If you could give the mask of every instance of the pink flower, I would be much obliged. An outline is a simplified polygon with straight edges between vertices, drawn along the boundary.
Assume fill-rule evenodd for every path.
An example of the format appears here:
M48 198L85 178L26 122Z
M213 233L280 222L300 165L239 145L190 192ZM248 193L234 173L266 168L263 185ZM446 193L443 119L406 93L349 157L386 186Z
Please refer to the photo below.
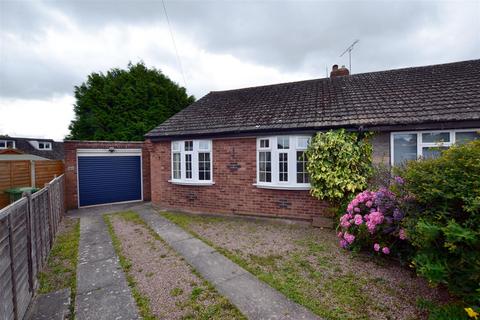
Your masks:
M406 230L404 229L400 229L399 233L399 237L402 241L403 240L407 239Z
M368 201L367 201L365 205L369 208L371 208L373 204L374 203L370 200Z
M358 206L359 202L357 199L354 199L351 203L353 206L354 207Z
M374 245L374 249L377 253L380 249L380 245L377 243L375 243Z
M347 231L346 233L345 231L344 238L348 243L349 244L350 244L355 240L355 236L351 234L350 235Z
M340 219L340 224L342 228L349 228L351 224L351 222L349 222L349 219L351 219L354 217L350 214L344 214Z
M360 212L360 208L356 207L354 208L354 212L360 213L358 212Z
M354 223L357 225L361 225L363 223L363 219L361 215L360 214L356 214L358 215L355 215L354 219Z
M341 241L340 239L340 245L342 248L346 248L348 244L346 240L342 239Z
M383 253L388 255L390 253L390 249L387 247L383 247L382 250Z
M339 232L337 235L338 238L342 238L343 236L343 232Z
M341 220L340 224L342 228L349 228L351 224L348 220Z

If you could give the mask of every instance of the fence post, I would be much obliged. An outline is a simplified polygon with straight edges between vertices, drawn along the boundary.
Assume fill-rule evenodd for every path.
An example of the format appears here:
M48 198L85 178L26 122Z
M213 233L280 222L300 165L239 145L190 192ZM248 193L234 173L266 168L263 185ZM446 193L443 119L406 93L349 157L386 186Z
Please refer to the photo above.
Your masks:
M14 267L15 261L14 252L13 235L13 231L11 217L12 213L10 213L7 218L8 224L9 241L10 263L11 271L12 293L14 317L14 318L18 320L18 308L16 279L15 272L16 271Z
M52 208L51 193L51 189L49 183L45 183L45 187L47 195L47 207L48 205L47 212L48 221L49 233L49 249L51 249L53 245L54 236L53 232L53 228L52 213L53 212Z
M36 187L36 174L35 161L33 160L31 160L30 170L31 174L31 187Z
M35 277L33 269L33 258L32 235L32 219L31 214L32 208L31 210L32 204L31 193L27 192L23 194L27 199L27 210L26 215L27 237L28 259L28 265L29 285L30 291L33 293L35 290Z

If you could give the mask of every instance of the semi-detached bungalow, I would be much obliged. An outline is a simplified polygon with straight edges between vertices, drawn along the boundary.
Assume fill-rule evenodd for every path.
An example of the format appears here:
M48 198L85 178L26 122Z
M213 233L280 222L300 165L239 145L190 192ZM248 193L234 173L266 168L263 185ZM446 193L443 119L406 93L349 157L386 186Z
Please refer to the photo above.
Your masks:
M198 212L277 216L305 219L328 215L327 203L315 199L309 195L309 181L304 153L312 136L319 131L340 128L356 131L373 131L374 162L395 165L407 160L434 156L439 152L435 147L448 148L452 143L478 138L480 127L480 59L462 62L349 75L347 69L334 67L330 78L319 79L224 91L211 92L148 133L146 137L150 152L151 184L151 199L154 204L163 207Z

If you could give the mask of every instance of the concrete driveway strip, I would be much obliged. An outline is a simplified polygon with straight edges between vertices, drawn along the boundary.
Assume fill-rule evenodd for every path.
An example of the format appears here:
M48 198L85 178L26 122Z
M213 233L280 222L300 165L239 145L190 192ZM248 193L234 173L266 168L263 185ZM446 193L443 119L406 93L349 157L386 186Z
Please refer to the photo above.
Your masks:
M161 216L151 207L145 206L134 208L140 215L152 228L161 237L182 256L193 267L206 279L212 283L219 292L227 298L249 319L293 319L297 320L304 319L321 319L306 308L288 299L282 294L257 278L203 242L192 236L181 228Z
M136 305L114 249L112 243L107 227L100 214L88 214L88 211L82 211L86 214L80 214L80 232L79 255L77 270L77 292L75 304L76 320L86 320L93 319L97 320L110 319L121 320L140 319Z

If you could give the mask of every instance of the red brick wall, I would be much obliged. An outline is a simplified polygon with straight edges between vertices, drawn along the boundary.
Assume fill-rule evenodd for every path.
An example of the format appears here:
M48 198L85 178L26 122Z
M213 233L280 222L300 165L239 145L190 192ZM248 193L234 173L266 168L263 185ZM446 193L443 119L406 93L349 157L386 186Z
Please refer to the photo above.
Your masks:
M213 140L213 186L192 186L176 185L168 182L171 177L171 160L170 141L151 143L151 168L152 202L161 207L196 212L263 215L307 219L311 219L312 215L330 216L328 205L311 197L308 191L274 190L257 188L253 185L256 181L256 138L250 138ZM240 169L234 171L227 166L232 163L240 164ZM287 208L282 208L282 203Z
M64 145L65 153L65 166L66 188L66 197L67 209L73 209L78 207L77 188L77 162L76 153L77 149L107 149L112 146L116 149L135 149L142 148L143 185L143 196L145 201L149 201L151 199L150 184L150 159L148 143L138 142L130 142L86 141L65 141Z

